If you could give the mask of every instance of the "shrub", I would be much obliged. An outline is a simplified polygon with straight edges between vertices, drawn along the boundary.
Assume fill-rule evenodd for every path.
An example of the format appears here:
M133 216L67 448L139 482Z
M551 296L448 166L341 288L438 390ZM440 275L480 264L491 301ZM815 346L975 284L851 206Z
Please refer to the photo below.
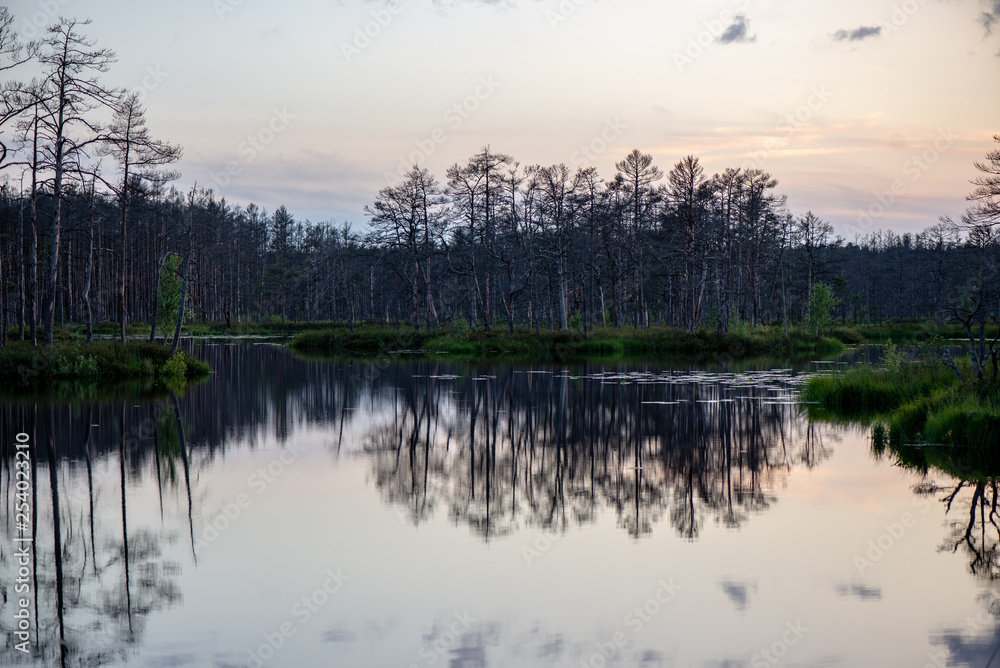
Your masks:
M903 369L906 361L906 357L904 353L900 351L890 338L883 354L883 359L887 371L894 375L899 375Z
M160 379L166 382L177 383L181 382L186 378L187 370L187 366L184 353L179 351L165 362L160 370Z

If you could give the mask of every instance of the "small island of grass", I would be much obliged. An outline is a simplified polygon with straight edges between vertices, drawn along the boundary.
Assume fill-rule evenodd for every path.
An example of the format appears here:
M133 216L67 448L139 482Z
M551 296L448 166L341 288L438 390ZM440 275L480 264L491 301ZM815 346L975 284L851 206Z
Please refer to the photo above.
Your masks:
M86 342L69 339L58 341L50 346L33 346L27 342L14 341L0 349L0 381L9 389L36 389L57 381L73 381L113 383L137 380L153 381L172 386L182 385L202 378L210 374L210 367L181 350L174 353L166 346L148 343L107 341Z
M760 327L722 334L704 329L694 332L665 327L635 328L595 328L588 332L577 330L562 331L536 330L518 327L512 332L505 330L415 329L408 326L392 327L372 325L349 327L343 324L298 333L290 344L296 352L310 355L373 358L399 354L484 360L511 359L539 361L562 361L570 359L654 359L675 356L708 357L739 359L752 356L797 354L804 355L837 353L844 349L845 343L864 342L852 331L844 328L839 339L835 330L831 336L819 336L797 329L791 330L786 337L780 326Z

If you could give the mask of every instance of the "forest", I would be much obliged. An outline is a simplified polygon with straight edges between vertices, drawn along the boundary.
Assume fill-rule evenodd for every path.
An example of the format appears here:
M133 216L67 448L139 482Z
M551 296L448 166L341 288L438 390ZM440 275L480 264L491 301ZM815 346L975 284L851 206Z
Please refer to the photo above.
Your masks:
M738 327L774 324L819 328L829 317L858 325L915 318L982 326L999 316L996 227L1000 222L1000 150L988 151L973 185L968 212L958 221L942 218L916 234L858 228L849 240L812 212L794 213L775 176L761 169L731 168L710 175L695 156L682 157L666 172L638 148L624 156L609 175L590 167L528 165L487 146L437 177L419 164L381 191L365 211L365 223L299 220L286 209L231 203L203 185L177 186L181 147L154 137L146 123L141 94L101 84L116 55L85 36L87 23L61 19L41 39L24 44L17 36L13 14L0 7L0 67L5 77L0 129L0 344L11 338L51 344L56 327L74 325L112 323L123 341L130 324L149 324L167 334L185 322L233 324L281 322L405 323L417 328L556 330L661 326L724 333ZM29 70L39 73L28 82L16 78Z

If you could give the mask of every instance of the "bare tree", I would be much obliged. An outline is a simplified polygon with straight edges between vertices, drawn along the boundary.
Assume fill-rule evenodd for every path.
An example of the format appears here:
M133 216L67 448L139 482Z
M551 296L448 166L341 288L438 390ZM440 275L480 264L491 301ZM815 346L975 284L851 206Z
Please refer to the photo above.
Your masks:
M31 60L37 52L37 45L33 43L23 44L14 28L14 17L6 6L0 6L0 73L6 72ZM18 117L33 106L34 102L33 96L25 94L25 85L16 81L7 81L0 88L0 97L2 101L0 108L0 130L7 123ZM8 156L8 147L2 134L0 134L0 168L2 168Z
M557 282L556 289L560 327L562 331L568 331L568 288L567 263L570 238L574 222L574 213L573 198L579 182L573 178L569 169L564 163L552 166L530 168L529 172L536 181L541 198L541 209L543 213L543 228L552 240L551 249L548 254L555 261Z
M687 329L694 331L700 319L708 270L705 233L708 226L708 206L711 196L710 186L698 159L690 154L677 163L668 175L667 193L670 209L667 219L675 228L681 238L681 254L683 258L684 291L687 304Z
M648 311L644 294L645 250L646 232L652 221L659 198L652 184L663 178L663 172L653 164L653 156L634 149L625 159L615 165L622 177L627 189L628 202L631 215L630 226L634 264L635 316L635 327L648 326Z
M797 237L806 256L807 272L807 285L806 304L811 303L812 294L820 251L826 246L833 231L832 225L821 220L809 210L805 215L795 220Z
M365 209L370 221L372 229L369 241L395 250L402 261L392 263L394 271L398 273L407 286L412 305L412 323L415 328L420 326L420 295L426 295L425 317L428 328L438 321L431 291L431 263L430 252L436 239L442 234L444 223L440 213L441 192L436 180L427 170L414 165L401 184L382 189L372 206ZM419 280L422 276L425 284L423 291L419 286Z
M45 343L52 346L54 334L56 297L58 288L61 234L65 181L69 166L81 160L90 145L102 140L102 129L85 115L97 107L115 108L119 95L118 91L102 87L96 75L107 71L116 58L112 50L94 48L95 42L80 34L78 27L90 23L61 18L58 23L48 28L46 37L39 45L38 60L45 72L44 87L52 94L41 101L46 113L41 118L49 144L47 152L53 174L52 187L54 206L50 247L48 284L45 309ZM82 136L74 135L78 129Z
M967 214L968 219L978 224L1000 225L1000 149L994 149L986 153L986 161L974 162L976 169L983 174L973 180L974 190L968 195L967 200L975 202ZM994 135L994 141L1000 145L1000 135Z
M125 343L127 314L126 289L128 259L127 226L128 213L131 193L139 189L144 181L150 181L160 184L179 178L179 173L170 171L156 171L160 167L173 163L180 159L182 152L180 147L152 138L146 125L145 113L138 94L133 92L126 95L117 103L113 119L105 132L104 143L98 150L98 154L112 156L120 164L121 180L116 183L102 180L115 194L120 204L120 231L121 273L119 281L119 307L120 341Z

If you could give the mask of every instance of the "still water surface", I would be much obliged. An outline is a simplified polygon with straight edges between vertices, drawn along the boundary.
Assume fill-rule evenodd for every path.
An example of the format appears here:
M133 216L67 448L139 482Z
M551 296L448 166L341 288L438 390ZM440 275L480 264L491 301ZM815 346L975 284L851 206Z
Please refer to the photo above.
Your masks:
M873 456L865 430L811 421L794 399L803 376L780 361L737 372L681 364L469 365L434 362L321 362L299 360L278 344L196 344L218 374L182 396L2 404L1 628L12 630L15 600L13 435L24 430L33 436L33 662L5 645L0 664L59 666L367 667L644 666L986 666L997 646L997 515L992 481L961 481L939 472L915 473Z

